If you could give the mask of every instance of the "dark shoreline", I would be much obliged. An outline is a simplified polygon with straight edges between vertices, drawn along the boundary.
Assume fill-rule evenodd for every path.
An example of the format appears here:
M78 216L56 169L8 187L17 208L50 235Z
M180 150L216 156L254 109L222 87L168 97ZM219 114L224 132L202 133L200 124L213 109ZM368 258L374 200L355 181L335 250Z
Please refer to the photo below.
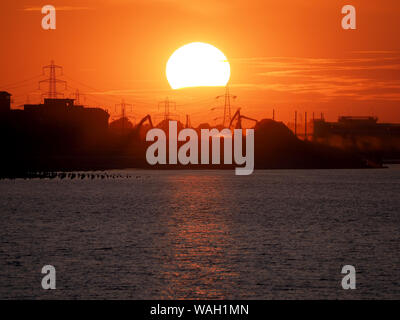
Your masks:
M132 178L138 175L130 174L113 173L109 171L118 170L141 170L150 171L155 170L170 171L174 170L183 172L188 171L206 171L204 170L213 171L220 171L222 170L227 171L229 170L234 171L236 167L225 167L221 166L217 168L208 166L173 166L165 165L167 166L143 167L120 167L116 168L90 169L79 169L53 170L46 171L46 170L31 171L25 172L0 173L0 180L29 179L68 179L72 180L74 179L78 180L89 179L105 179L128 178ZM338 168L336 167L313 168L307 168L301 167L293 168L255 168L254 171L267 170L344 170L355 169L359 170L366 169L388 169L388 166L383 166L379 167L361 167L357 168L351 167L344 167Z

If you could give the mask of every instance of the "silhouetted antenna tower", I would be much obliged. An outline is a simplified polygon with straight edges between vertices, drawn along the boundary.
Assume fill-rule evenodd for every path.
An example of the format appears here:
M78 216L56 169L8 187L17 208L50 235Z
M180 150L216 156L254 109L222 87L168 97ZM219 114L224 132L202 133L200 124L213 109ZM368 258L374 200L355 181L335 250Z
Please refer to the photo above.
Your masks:
M45 70L49 68L49 78L44 80L39 81L39 90L40 88L40 84L46 82L48 83L49 87L48 92L43 95L46 96L51 99L57 99L58 96L62 96L63 98L64 94L62 93L58 93L57 90L57 83L63 83L65 87L66 90L67 86L67 82L63 80L60 80L56 78L56 69L61 70L61 76L62 74L62 66L59 66L54 64L54 60L51 60L51 61L50 65L44 66L43 69L43 75L45 74Z
M218 99L224 97L224 113L222 125L225 127L225 125L230 123L231 119L231 99L236 99L237 97L238 96L231 95L229 92L229 88L230 87L226 86L226 90L224 95L217 96L216 99Z
M160 109L160 105L164 104L164 120L169 122L171 115L175 115L170 112L170 106L173 105L176 111L176 103L172 101L170 101L168 97L163 101L159 102L158 106Z
M81 101L80 99L82 95L79 90L80 89L76 89L75 94L74 92L75 102L76 105L80 105Z

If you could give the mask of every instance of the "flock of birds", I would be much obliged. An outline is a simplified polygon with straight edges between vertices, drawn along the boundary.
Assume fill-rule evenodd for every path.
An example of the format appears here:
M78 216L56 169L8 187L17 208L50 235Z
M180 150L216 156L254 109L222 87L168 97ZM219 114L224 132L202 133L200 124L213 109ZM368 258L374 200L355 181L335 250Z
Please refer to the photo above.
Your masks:
M83 173L75 172L33 172L27 173L22 176L9 176L3 178L10 179L15 179L19 178L28 179L62 179L60 180L67 179L74 180L74 179L78 180L91 179L89 180L98 179L130 179L134 178L138 179L143 176L137 175L124 174L114 173L108 173L104 172L100 173L87 173L81 172Z

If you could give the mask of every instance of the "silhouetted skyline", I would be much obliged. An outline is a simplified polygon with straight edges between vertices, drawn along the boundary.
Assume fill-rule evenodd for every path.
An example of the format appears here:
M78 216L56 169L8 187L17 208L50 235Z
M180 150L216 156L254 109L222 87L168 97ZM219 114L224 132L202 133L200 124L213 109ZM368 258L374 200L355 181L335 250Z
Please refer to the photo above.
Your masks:
M236 107L246 107L246 114L254 118L270 117L274 108L276 113L276 118L285 122L292 121L294 111L324 113L327 120L334 121L340 115L362 115L377 116L384 122L400 122L399 101L400 46L398 39L400 4L394 0L387 1L383 4L358 0L351 1L357 9L357 30L344 30L340 27L342 3L328 2L311 2L305 0L272 2L264 1L202 1L201 5L195 1L94 1L90 0L76 1L55 0L51 2L57 9L57 29L45 31L41 27L41 1L17 1L3 1L0 5L2 14L0 34L6 50L2 52L0 83L1 89L13 92L13 107L31 101L36 103L39 95L35 81L20 83L16 87L11 84L42 74L40 68L52 59L65 68L65 77L71 88L79 88L85 95L85 103L94 106L104 105L112 113L115 104L123 99L135 105L135 110L140 116L157 111L157 102L168 96L180 106L178 112L183 116L191 114L191 122L199 124L205 117L208 123L220 113L210 112L212 106L220 106L213 98L224 93L224 88L206 88L171 90L165 75L166 62L172 53L184 44L196 41L210 42L225 53L231 65L230 88L238 97Z

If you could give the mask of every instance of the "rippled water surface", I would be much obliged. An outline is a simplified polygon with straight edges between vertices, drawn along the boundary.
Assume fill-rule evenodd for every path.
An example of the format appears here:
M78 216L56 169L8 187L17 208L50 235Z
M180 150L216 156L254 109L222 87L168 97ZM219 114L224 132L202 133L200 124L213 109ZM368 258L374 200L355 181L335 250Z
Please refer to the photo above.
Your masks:
M295 299L400 298L400 166L382 170L294 170L258 171L250 176L235 176L233 171L160 171L128 170L116 173L122 177L103 179L64 179L0 180L1 227L0 232L0 298L168 299ZM48 264L55 265L57 272L57 289L48 291L41 289L41 267ZM357 290L345 290L341 288L341 267L347 264L355 265L357 272Z

